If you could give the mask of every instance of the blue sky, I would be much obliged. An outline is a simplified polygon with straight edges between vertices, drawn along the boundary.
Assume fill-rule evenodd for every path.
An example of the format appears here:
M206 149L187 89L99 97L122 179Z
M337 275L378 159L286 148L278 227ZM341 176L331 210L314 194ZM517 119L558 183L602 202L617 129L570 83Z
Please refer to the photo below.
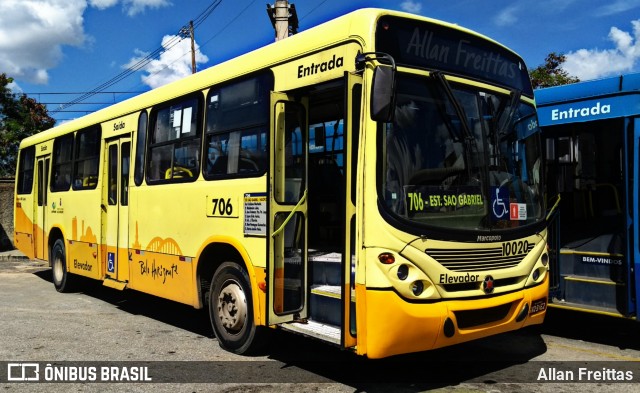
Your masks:
M198 70L204 69L245 52L273 42L274 32L266 12L266 1L243 0L0 0L0 71L15 79L14 91L27 93L54 111L79 96L70 94L50 94L89 92L120 75L129 67L160 48L171 46L142 69L129 74L118 83L105 89L110 92L142 92L189 74L191 61L188 39L180 41L176 36L182 27L195 20L214 3L220 2L210 15L197 27L194 34L198 50ZM510 47L521 55L530 68L542 65L547 54L553 51L567 54L566 70L584 80L640 71L640 0L448 0L291 0L298 12L301 31L358 8L372 6L406 11L458 24L486 35ZM131 94L97 94L52 116L60 121L71 119L131 96Z

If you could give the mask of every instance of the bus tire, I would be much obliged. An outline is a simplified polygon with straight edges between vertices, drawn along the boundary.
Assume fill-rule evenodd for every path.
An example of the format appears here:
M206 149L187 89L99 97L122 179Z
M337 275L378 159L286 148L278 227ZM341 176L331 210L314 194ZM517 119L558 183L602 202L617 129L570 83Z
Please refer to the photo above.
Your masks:
M263 328L255 325L253 316L252 293L248 274L240 265L234 262L224 262L218 268L214 274L209 293L209 313L211 324L220 345L224 349L237 354L247 354L252 353L261 348L264 340L260 339L263 334Z
M52 280L56 290L59 292L72 292L76 283L75 276L67 271L66 260L66 253L63 239L57 239L52 246L50 256L49 255L52 272Z

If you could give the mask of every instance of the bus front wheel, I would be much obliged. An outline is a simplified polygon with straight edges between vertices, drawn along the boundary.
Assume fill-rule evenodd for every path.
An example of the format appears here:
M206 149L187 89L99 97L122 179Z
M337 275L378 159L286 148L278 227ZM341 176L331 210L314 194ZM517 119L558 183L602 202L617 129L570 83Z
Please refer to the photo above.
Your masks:
M55 287L58 292L68 292L72 291L75 284L75 281L73 275L67 271L65 247L63 239L57 239L54 243L50 255L50 262L52 270L52 279Z
M253 317L252 292L247 272L238 264L234 262L224 262L215 272L211 285L208 302L211 325L222 348L237 354L247 354L257 350L263 342L260 338L263 332L261 328L256 326Z

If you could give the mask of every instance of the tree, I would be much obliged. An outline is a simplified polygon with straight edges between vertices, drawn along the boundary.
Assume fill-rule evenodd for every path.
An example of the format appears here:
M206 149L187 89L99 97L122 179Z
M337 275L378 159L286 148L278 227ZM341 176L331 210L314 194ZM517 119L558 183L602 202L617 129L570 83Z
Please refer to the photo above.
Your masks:
M562 64L566 61L566 56L563 54L558 54L555 52L551 52L546 58L544 64L529 70L531 81L534 88L541 88L575 83L580 81L578 77L572 76L562 68Z
M7 86L13 82L13 78L8 77L4 72L0 76L0 177L11 177L15 175L17 154L20 141L25 138L43 130L53 127L55 120L48 115L48 111L45 105L39 103L25 94L18 95L12 92Z

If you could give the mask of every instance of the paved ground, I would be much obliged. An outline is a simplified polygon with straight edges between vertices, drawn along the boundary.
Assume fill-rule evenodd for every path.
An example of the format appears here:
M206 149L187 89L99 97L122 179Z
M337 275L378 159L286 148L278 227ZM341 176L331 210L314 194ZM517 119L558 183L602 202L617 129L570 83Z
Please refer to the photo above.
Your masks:
M550 310L545 325L439 350L372 361L315 341L280 332L270 334L270 346L261 354L252 357L236 356L220 349L209 326L206 312L132 291L120 292L92 283L79 293L61 294L55 291L51 282L51 270L43 263L0 256L0 376L2 392L98 391L225 392L279 392L284 390L306 392L414 392L431 391L464 393L481 392L633 392L640 392L640 324L632 321ZM8 383L2 377L8 361L53 363L57 365L112 365L116 364L153 365L156 380L183 380L187 383L117 384L92 383L76 384L30 384ZM633 383L618 384L600 380L587 383L551 383L543 381L573 372L576 379L580 366L591 373L632 368Z
M4 251L0 252L0 262L19 260L24 260L28 259L21 251L17 250L7 250L9 251Z

